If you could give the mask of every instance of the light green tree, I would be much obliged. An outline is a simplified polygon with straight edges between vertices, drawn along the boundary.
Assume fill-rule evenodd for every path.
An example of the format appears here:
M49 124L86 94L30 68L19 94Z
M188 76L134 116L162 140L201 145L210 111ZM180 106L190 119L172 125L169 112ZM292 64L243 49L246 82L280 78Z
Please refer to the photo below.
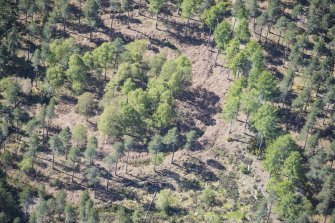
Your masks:
M161 10L164 6L165 0L150 0L149 3L149 9L151 12L156 14L156 21L155 26L157 30L158 21L158 17Z
M84 93L78 97L78 101L76 105L76 111L81 114L85 116L87 121L89 116L93 115L93 111L95 107L95 102L93 96L93 94L88 92L86 92Z
M95 160L96 155L96 151L98 146L98 142L96 137L94 136L90 136L92 137L89 137L86 149L84 153L85 156L88 161L89 165L91 166L93 163L94 158Z
M251 90L246 91L241 94L241 108L244 113L245 111L246 117L247 115L245 122L244 131L244 133L246 129L249 123L248 123L250 115L254 113L260 105L259 95L255 89L251 89Z
M69 152L68 157L69 161L72 165L72 172L71 181L74 182L75 165L79 160L80 150L76 147L72 147Z
M172 127L174 128L169 129L165 136L164 134L163 140L164 144L168 146L172 147L172 154L171 163L175 162L174 161L174 154L178 145L180 141L179 136L179 132L177 127Z
M60 138L56 133L55 135L51 136L49 140L49 144L50 148L52 151L52 169L54 169L54 162L55 154L58 153L62 153L64 150L64 146L61 139Z
M84 14L89 26L90 26L90 41L92 37L93 28L95 28L99 20L98 13L99 6L98 5L96 1L97 0L88 0L86 3L86 5L83 11L84 11Z
M188 19L187 23L189 23L190 18L195 15L198 11L199 6L200 2L197 0L183 0L183 1L181 5L182 11L182 15L183 17Z
M70 56L69 61L68 68L66 72L66 74L67 78L71 84L71 89L77 94L79 94L83 92L86 80L87 80L87 69L83 60L78 54L74 54Z
M107 182L106 187L108 191L109 186L109 182L111 177L111 171L112 165L116 163L116 160L114 156L110 154L108 154L108 155L104 157L103 161L107 167Z
M157 199L155 203L157 209L163 212L163 213L168 214L168 212L172 205L173 201L173 197L171 191L167 189L163 189L165 190L161 190L157 196Z
M236 28L235 35L236 36L238 37L240 41L244 42L248 42L250 38L251 35L249 31L248 25L248 21L247 19L243 19L241 20L240 20Z
M148 149L151 154L154 154L154 171L156 171L157 159L158 154L161 150L163 145L163 138L159 135L154 135L152 139L151 140L148 145Z
M267 103L266 103L259 107L259 108L251 117L252 126L255 128L259 135L260 139L259 146L258 157L260 157L262 152L261 149L263 144L263 140L266 139L271 139L275 134L276 133L278 120L277 115L277 111L271 104Z
M124 144L120 142L116 142L113 146L112 156L115 161L115 175L117 175L118 165L119 159L124 155L124 151L125 149Z
M85 126L80 124L76 124L78 125L74 126L72 133L72 138L76 141L77 147L80 145L86 145L87 139L87 130Z

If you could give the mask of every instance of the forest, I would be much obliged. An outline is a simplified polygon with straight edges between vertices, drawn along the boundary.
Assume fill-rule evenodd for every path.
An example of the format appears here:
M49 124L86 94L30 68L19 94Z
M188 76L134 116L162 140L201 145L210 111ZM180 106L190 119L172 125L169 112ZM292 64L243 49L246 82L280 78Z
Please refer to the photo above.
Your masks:
M79 223L164 223L222 223L248 222L253 223L335 223L335 64L335 2L330 0L0 0L0 223L47 223L52 222Z

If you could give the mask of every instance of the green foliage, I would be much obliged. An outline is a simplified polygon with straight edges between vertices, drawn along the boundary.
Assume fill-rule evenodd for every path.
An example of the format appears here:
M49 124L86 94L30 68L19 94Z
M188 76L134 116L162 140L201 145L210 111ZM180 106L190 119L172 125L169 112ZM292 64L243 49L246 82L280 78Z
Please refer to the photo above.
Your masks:
M120 207L119 207L116 213L114 223L131 223L132 221L132 220L126 212L125 208L122 206Z
M120 109L116 106L118 105L112 105L106 108L105 108L99 119L98 124L98 128L100 132L107 136L111 137L115 137L120 136L123 132L124 131L121 127L121 114Z
M202 15L202 17L204 21L205 24L212 29L216 29L215 28L219 21L222 21L227 12L230 10L230 7L228 3L226 2L220 2L216 4L208 9L205 9L205 10Z
M99 173L99 169L97 167L93 166L92 166L86 169L86 179L87 179L89 184L94 187L95 187L95 185L99 180L98 178L100 174Z
M76 161L77 163L79 158L80 152L80 151L77 147L73 147L69 150L68 157L71 163L72 161L73 165Z
M83 60L78 54L74 54L70 56L69 61L68 67L69 67L66 72L67 79L68 79L71 84L71 89L77 94L81 94L84 89L85 83L87 79L86 71L87 69Z
M236 81L230 86L227 94L226 101L223 107L223 110L222 115L224 120L228 121L232 121L233 120L237 117L240 105L240 101L241 95L245 80L242 78Z
M19 84L15 79L11 77L7 77L0 80L0 91L4 92L4 96L8 105L13 106L15 107L17 102L18 102L20 92L20 88L21 88Z
M181 6L182 12L182 16L186 18L190 18L190 17L195 15L198 11L199 6L200 4L199 0L183 0Z
M62 153L64 151L64 147L62 141L58 135L57 134L52 136L51 136L49 140L50 149L52 150L53 154L58 153Z
M267 147L266 152L266 159L264 162L266 169L271 173L269 174L274 174L278 173L284 168L284 164L286 160L290 155L292 152L297 151L297 146L291 136L287 135L284 135L279 137Z
M92 51L92 63L94 64L89 67L95 66L93 67L98 68L102 68L104 69L105 77L106 75L107 69L111 66L112 62L111 64L112 59L116 56L116 47L115 43L105 42L96 48ZM88 60L88 59L89 58L85 59ZM88 55L90 54L85 54Z
M92 115L95 107L95 102L92 93L86 92L84 93L78 97L78 101L76 106L76 110L78 113L83 115L87 117Z
M96 151L98 146L98 142L95 136L90 136L88 140L87 147L84 154L86 158L89 162L90 166L92 164L93 160L96 156Z
M165 53L160 53L156 55L149 61L150 72L148 72L154 76L158 76L161 73L162 67L165 63L167 61L167 57Z
M149 3L149 10L154 13L158 14L164 6L165 0L150 0Z
M72 205L71 203L67 203L65 207L65 223L75 223L76 221L76 214L77 216L75 209Z
M197 132L194 130L190 130L187 134L186 132L185 138L186 136L186 141L185 148L187 149L191 149L193 145L196 140L197 136Z
M59 65L57 65L53 67L47 69L46 75L46 79L48 83L52 89L53 91L58 89L64 84L66 75L65 77L64 69Z
M233 37L235 38L231 39L227 47L226 48L225 53L227 57L228 60L231 60L239 51L240 46L240 42L238 38L237 37Z
M157 199L155 203L157 209L163 212L163 213L168 214L169 208L171 208L173 201L173 196L170 190L166 189L162 190L161 190L157 196Z
M167 84L170 89L174 95L176 95L180 93L184 86L185 87L191 80L191 72L192 70L191 63L187 57L183 55L173 60L166 61L162 68L162 70L160 76L163 80L167 81Z
M247 19L243 19L241 20L240 20L236 28L235 35L240 41L244 42L248 42L250 38L251 35L249 31L248 25L248 21Z
M86 6L83 11L84 11L84 14L89 26L92 28L94 28L97 24L99 20L98 14L98 10L99 8L97 3L96 0L88 0L86 4Z
M70 149L71 145L71 141L72 135L71 131L69 127L65 127L64 130L63 128L59 135L60 140L61 140L65 150L68 151Z
M264 100L273 100L278 91L278 90L275 79L274 78L272 74L268 71L265 71L261 72L255 84L256 89L259 91L261 99Z
M233 12L236 17L240 19L247 19L247 13L244 2L243 0L236 0L234 3L233 8Z
M146 50L147 46L147 42L144 40L136 40L126 45L126 49L129 51L131 58L133 62L140 62L142 61L143 55Z
M258 110L253 115L252 113L251 120L252 126L264 137L268 139L270 138L271 139L275 134L276 133L278 120L277 115L277 111L271 104L267 103L266 103L259 107Z
M167 103L160 103L153 117L154 117L155 122L155 126L160 127L158 128L163 128L169 125L171 122L173 114L173 109L171 104Z
M208 188L206 188L202 193L200 198L202 202L206 204L207 205L211 206L215 204L215 200L216 196L215 191L212 190Z
M221 50L225 50L228 44L231 39L231 33L232 31L230 23L229 23L225 20L220 23L219 23L214 32L214 38L218 48Z
M68 38L70 39L60 40L61 39L55 40L50 44L46 59L47 65L49 67L53 67L58 66L63 69L68 67L69 58L74 54L78 52L78 47L77 45L72 38Z
M72 135L72 137L76 142L77 140L77 145L82 144L82 145L86 144L87 140L87 130L85 126L83 125L79 124L75 126L74 127Z

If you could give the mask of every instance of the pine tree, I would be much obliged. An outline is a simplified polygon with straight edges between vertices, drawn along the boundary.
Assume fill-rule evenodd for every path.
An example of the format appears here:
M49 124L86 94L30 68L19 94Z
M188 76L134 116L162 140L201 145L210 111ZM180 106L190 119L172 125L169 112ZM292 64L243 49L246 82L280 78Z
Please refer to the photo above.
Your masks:
M89 116L93 115L93 111L95 107L95 102L92 94L88 92L86 92L84 93L78 97L78 101L76 107L76 111L80 114L84 115L86 117L86 121L87 120Z
M90 35L89 39L91 40L92 38L92 34L93 30L97 25L99 21L99 11L98 13L99 7L96 1L97 0L88 0L86 3L86 5L83 11L84 11L84 14L89 26L90 26Z
M90 136L88 140L87 147L84 154L86 158L87 159L90 166L93 164L93 160L96 156L96 152L98 144L97 140L95 136Z
M54 169L54 159L55 153L58 153L63 152L64 145L63 144L59 136L57 135L53 135L49 140L50 149L52 150L52 169Z
M69 160L72 164L72 173L71 180L73 183L74 179L75 165L78 162L79 158L80 150L76 147L72 147L69 152L68 157Z
M265 103L260 107L258 109L251 117L252 126L255 128L259 135L260 139L259 146L258 157L260 157L262 153L261 149L263 144L264 139L270 139L275 135L277 128L277 112L275 108L270 104L269 103Z
M151 140L148 145L148 149L150 153L154 154L154 170L156 173L157 157L158 153L161 151L163 144L162 142L163 138L159 135L155 135Z
M165 0L150 0L149 3L149 9L151 12L156 14L156 21L155 26L157 30L158 21L158 17L161 10L164 6Z
M163 141L165 145L173 147L172 148L172 154L171 163L174 163L174 155L177 145L178 147L179 141L179 132L177 128L178 127L174 127L174 128L169 129L165 136L163 137Z

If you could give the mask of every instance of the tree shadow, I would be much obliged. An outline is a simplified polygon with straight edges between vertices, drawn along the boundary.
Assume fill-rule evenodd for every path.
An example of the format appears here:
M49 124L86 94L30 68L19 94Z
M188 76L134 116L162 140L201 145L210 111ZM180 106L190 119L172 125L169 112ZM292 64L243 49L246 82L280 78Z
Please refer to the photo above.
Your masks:
M219 161L212 159L208 159L207 161L206 159L206 164L209 165L209 166L219 170L225 170L225 168Z
M281 108L283 109L279 109L278 116L280 119L280 123L286 124L285 125L287 130L296 131L296 132L300 132L304 125L306 120L304 116L299 114L300 113L295 112L290 109L286 108Z
M211 171L206 168L204 163L202 162L184 162L183 165L185 172L189 174L189 173L193 173L200 177L203 180L207 182L208 181L215 181L219 180L217 176Z
M195 88L197 89L193 89L186 91L182 94L178 96L178 99L182 101L186 102L192 106L195 111L197 111L197 112L193 117L198 120L202 122L203 124L207 126L211 126L216 124L216 122L213 116L221 111L219 104L220 97L213 92L206 90L208 89L202 88Z

